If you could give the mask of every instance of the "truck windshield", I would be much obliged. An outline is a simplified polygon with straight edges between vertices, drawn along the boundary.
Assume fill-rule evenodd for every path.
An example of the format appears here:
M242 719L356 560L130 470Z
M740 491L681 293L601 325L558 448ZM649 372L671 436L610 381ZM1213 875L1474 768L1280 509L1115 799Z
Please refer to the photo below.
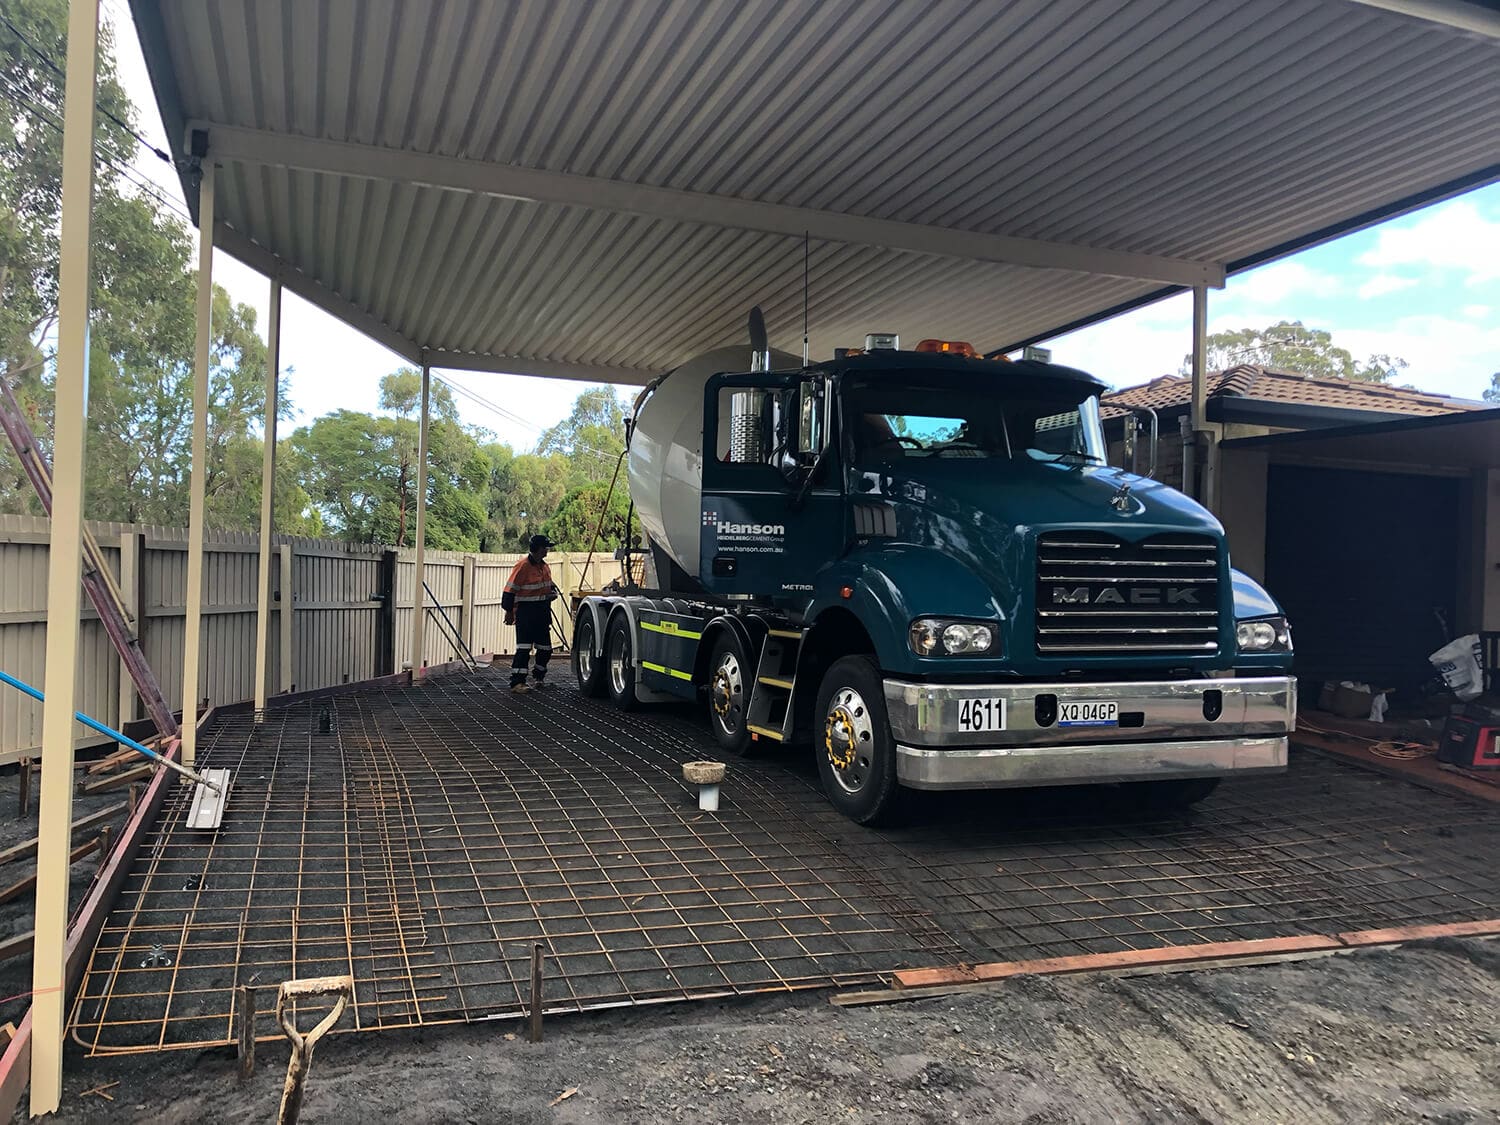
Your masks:
M1011 459L1025 457L1047 461L1105 462L1097 396L1065 387L1052 388L1029 382L1006 394L1006 387L936 384L914 376L910 381L891 377L846 384L845 403L858 463L866 465L910 458L975 459Z

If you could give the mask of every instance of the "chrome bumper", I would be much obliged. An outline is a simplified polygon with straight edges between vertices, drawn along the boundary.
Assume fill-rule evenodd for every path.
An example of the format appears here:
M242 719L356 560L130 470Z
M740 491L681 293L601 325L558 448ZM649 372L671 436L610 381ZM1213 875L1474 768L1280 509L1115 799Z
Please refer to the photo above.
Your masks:
M915 789L975 789L1080 784L1281 772L1286 768L1288 740L1284 737L1144 743L1132 742L1085 745L936 750L897 745L898 778L902 784Z
M890 724L897 746L898 778L909 787L934 789L1037 786L1281 771L1286 766L1287 736L1295 727L1296 682L1288 676L1236 679L1107 683L1041 682L970 685L936 684L887 680L884 686ZM1062 727L1037 721L1040 695L1068 702L1098 700L1117 701L1123 725L1114 727ZM959 702L972 698L1005 700L1004 730L972 733L958 730Z

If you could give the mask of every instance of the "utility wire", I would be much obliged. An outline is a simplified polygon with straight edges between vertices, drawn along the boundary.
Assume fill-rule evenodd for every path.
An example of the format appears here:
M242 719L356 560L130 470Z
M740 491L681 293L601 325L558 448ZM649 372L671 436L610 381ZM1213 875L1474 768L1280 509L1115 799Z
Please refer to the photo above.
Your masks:
M161 192L160 188L131 166L116 163L95 144L95 156L99 163L115 172L139 190L150 196L192 226L192 218L184 206ZM0 80L0 95L5 97L20 109L61 134L64 126L54 115L59 112L57 108L39 99L35 100L8 80Z
M174 165L172 156L145 139L134 127L101 104L96 100L96 108L110 120L131 136L144 148L169 165ZM49 54L32 42L11 20L8 15L0 11L0 21L34 54L54 72L66 79L65 70Z
M503 407L464 387L440 376L434 376L442 383L456 393L510 421L536 431L543 432L546 428L524 419ZM613 463L618 455L576 443L573 447L575 452L587 453Z

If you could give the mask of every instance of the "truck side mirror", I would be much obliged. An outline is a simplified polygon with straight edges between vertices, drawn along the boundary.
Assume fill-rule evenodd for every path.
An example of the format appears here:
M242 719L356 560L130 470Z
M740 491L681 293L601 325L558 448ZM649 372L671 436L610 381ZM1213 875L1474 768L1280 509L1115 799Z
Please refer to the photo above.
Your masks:
M824 436L825 395L822 380L807 380L799 384L797 402L798 432L798 457L803 465L811 465L822 451Z
M1148 469L1143 475L1149 479L1154 479L1156 470L1159 435L1158 417L1155 410L1148 407L1130 407L1124 422L1124 448L1129 471L1141 476L1138 468L1140 449L1139 433L1144 428L1148 435Z

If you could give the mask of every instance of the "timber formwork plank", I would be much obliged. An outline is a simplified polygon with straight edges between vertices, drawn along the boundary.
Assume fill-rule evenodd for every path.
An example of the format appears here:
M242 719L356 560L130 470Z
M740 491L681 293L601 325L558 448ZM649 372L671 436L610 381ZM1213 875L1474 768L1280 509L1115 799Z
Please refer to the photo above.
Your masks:
M829 810L803 755L731 764L719 814L701 814L679 774L682 762L716 755L702 721L688 710L626 715L564 687L513 698L501 673L369 686L264 712L219 714L201 733L199 765L234 770L234 794L217 833L185 830L187 788L175 793L132 870L101 935L73 1009L73 1037L97 1054L235 1042L240 985L258 987L257 1036L278 1037L269 1012L276 984L291 977L351 974L356 984L350 1031L525 1015L533 945L546 952L543 1003L548 1014L760 992L880 984L902 970L1060 958L1482 920L1500 916L1500 884L1487 857L1500 853L1500 809L1419 789L1316 757L1297 758L1289 775L1228 783L1196 812L1162 818L1140 814L1118 790L946 795L929 803L918 823L897 832L860 829Z

